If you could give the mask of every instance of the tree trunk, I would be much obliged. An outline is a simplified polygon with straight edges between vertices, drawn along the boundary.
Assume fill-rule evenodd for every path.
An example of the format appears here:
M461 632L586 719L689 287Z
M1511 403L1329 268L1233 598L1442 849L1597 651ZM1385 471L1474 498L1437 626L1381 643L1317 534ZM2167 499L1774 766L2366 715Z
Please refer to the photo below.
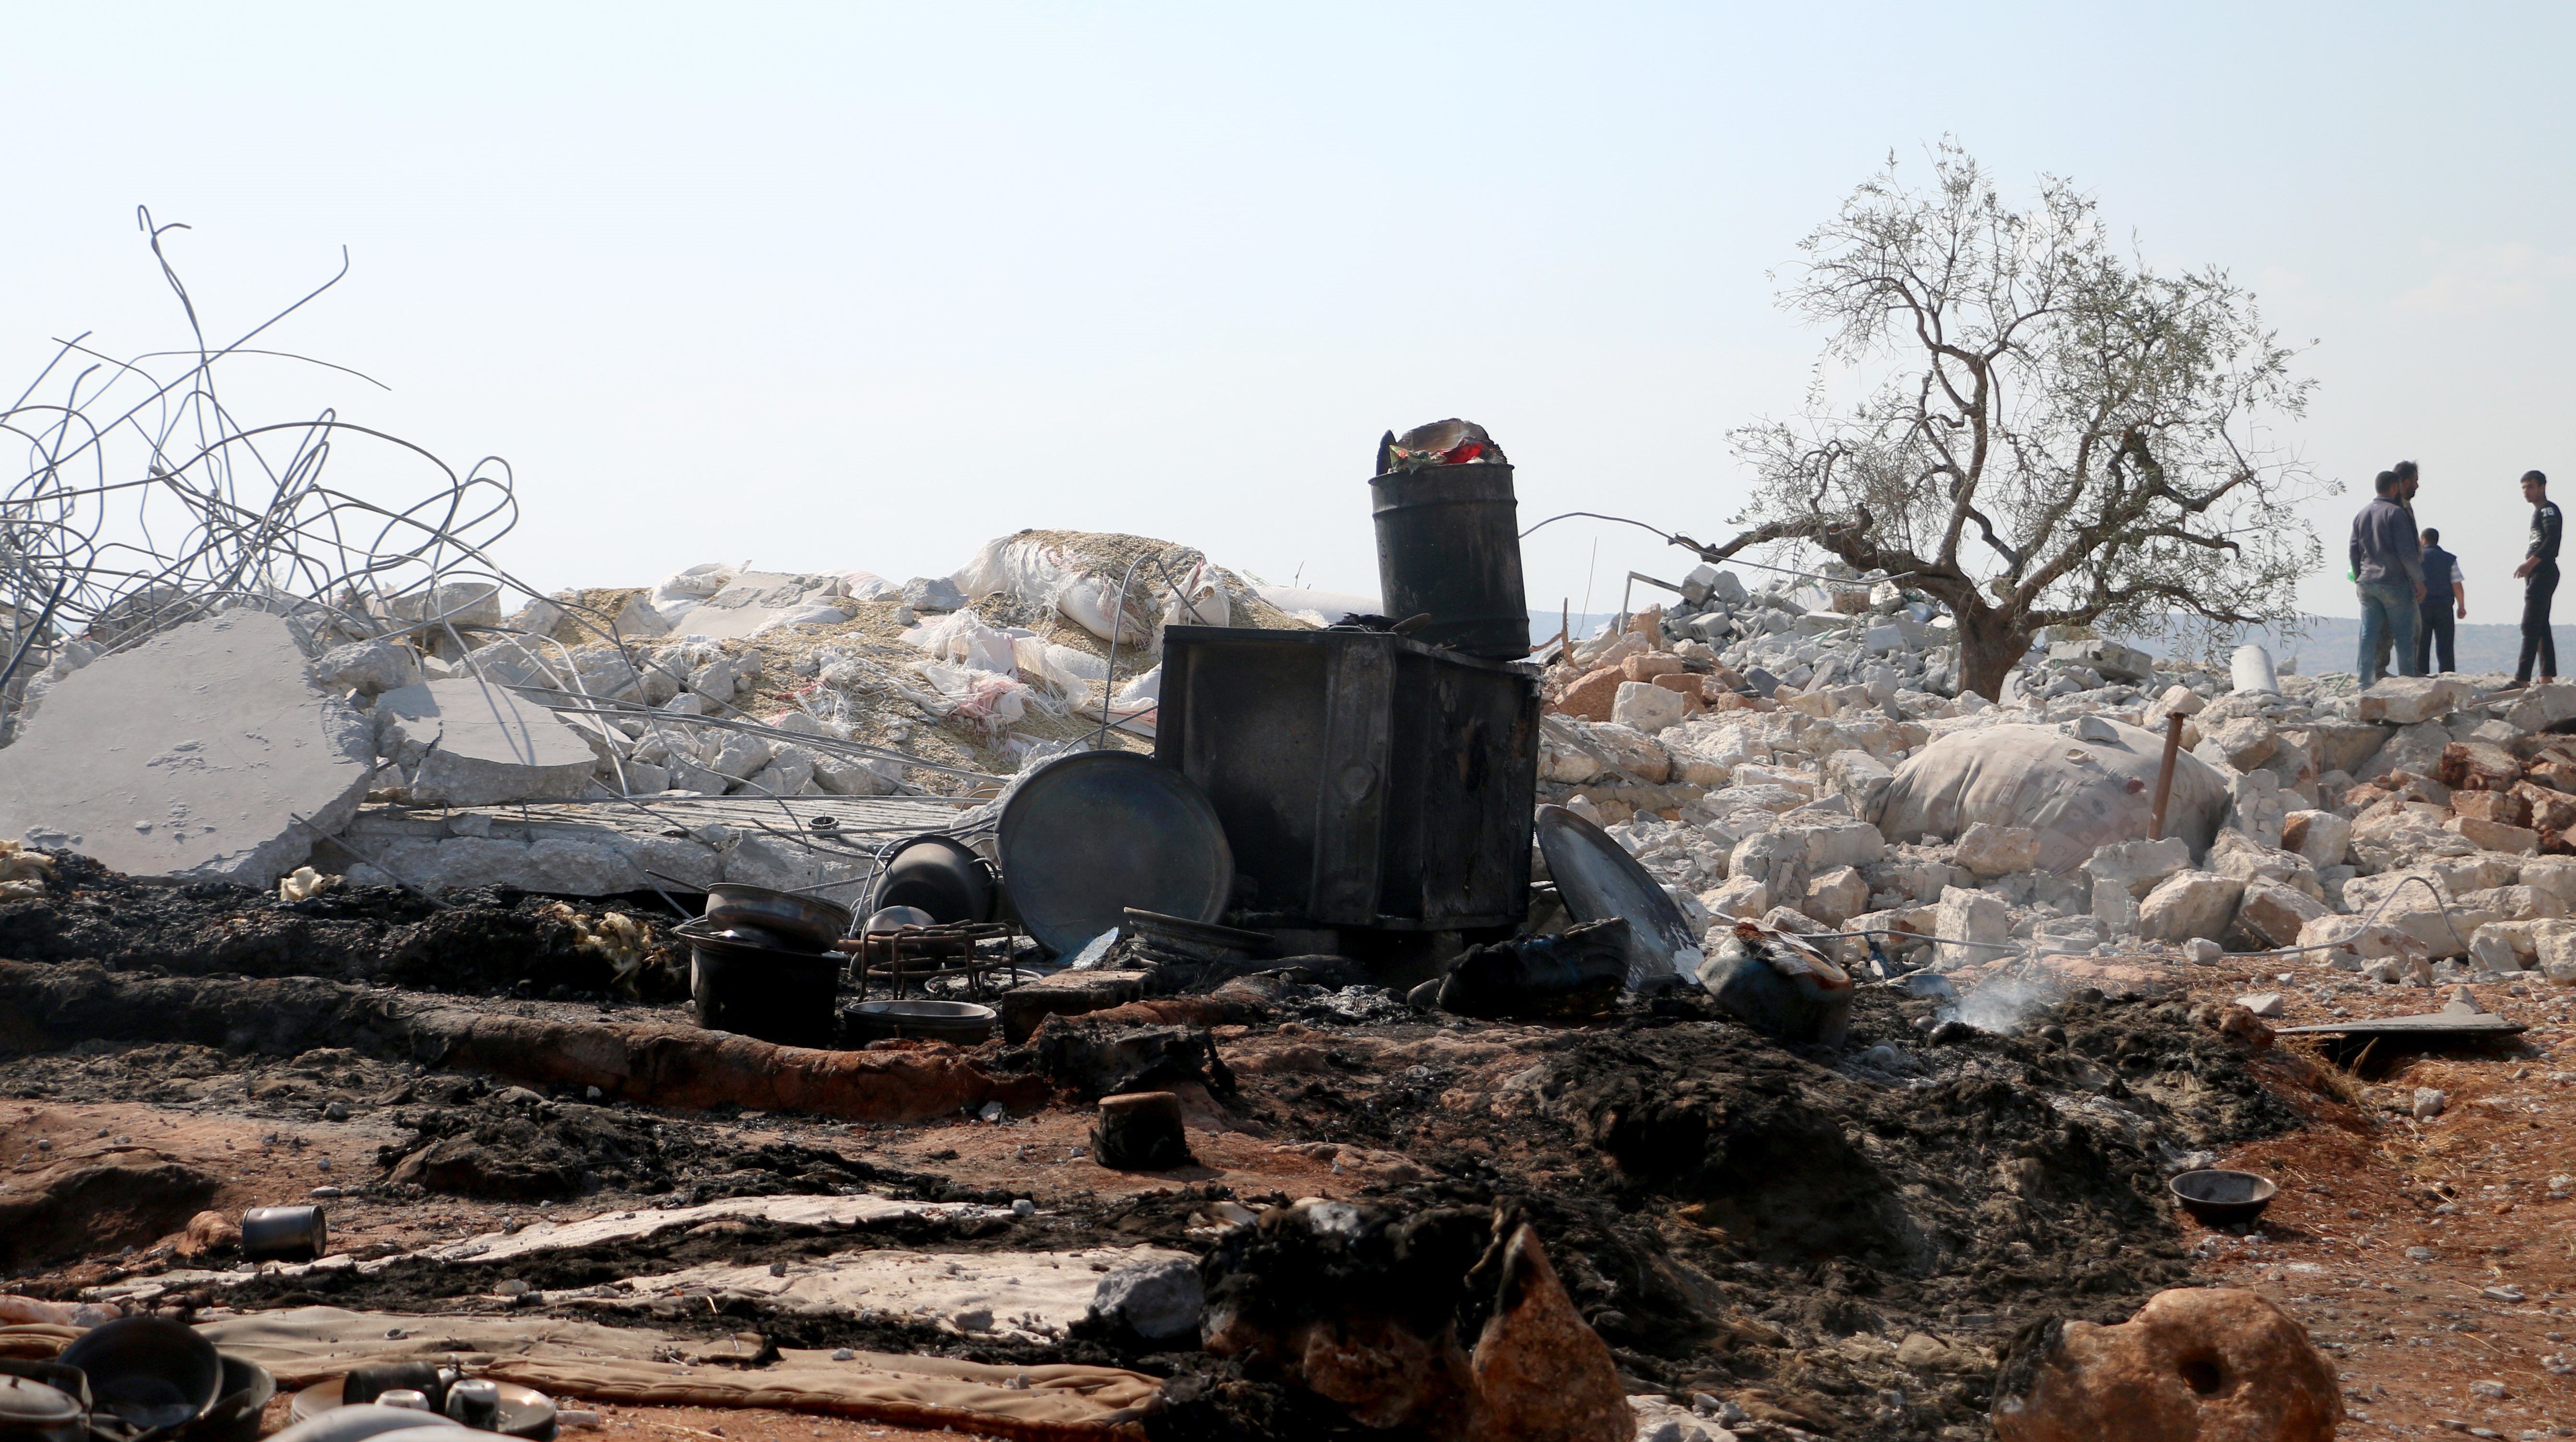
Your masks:
M1973 690L1990 701L1999 701L2005 678L2026 653L2032 634L2028 628L2015 624L2016 618L2004 612L1984 607L1953 611L1958 627L1960 657L1956 683L1962 692Z

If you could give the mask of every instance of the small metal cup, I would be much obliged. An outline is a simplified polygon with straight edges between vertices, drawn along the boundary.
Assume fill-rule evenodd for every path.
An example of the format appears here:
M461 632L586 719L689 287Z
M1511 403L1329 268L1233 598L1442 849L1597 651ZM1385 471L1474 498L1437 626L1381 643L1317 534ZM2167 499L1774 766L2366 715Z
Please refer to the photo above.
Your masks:
M247 1260L307 1261L317 1259L327 1252L327 1223L322 1209L314 1205L253 1208L245 1212L241 1224L241 1250Z
M430 1411L427 1395L416 1389L398 1388L384 1391L374 1399L377 1405L426 1412Z

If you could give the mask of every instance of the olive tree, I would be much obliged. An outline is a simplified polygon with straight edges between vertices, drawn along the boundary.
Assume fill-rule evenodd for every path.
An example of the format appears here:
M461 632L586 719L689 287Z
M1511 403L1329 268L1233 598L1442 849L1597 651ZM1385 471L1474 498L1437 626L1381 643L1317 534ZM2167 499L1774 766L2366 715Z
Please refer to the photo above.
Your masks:
M1800 245L1804 260L1778 278L1780 303L1830 336L1805 413L1737 429L1733 447L1758 475L1742 534L1722 546L1695 547L1713 561L1767 542L1804 541L1859 569L1882 569L1948 606L1959 630L1958 685L1994 697L2041 627L2078 622L2140 635L2295 622L2294 583L2321 559L2317 539L2293 508L2321 487L2269 437L2272 424L2301 415L2311 383L2290 373L2293 353L2261 326L2253 297L2216 268L2161 275L2112 246L2092 199L2062 179L2044 178L2029 209L2008 209L1988 171L1948 141L1932 152L1928 188L1901 184L1894 157Z

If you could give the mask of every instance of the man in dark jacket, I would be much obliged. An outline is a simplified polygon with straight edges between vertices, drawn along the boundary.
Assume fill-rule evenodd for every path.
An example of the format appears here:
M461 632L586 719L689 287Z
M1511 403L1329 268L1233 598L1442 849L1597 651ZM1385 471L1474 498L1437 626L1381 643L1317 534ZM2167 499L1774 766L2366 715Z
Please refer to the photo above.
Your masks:
M2405 674L2421 674L2413 668L2418 607L2426 593L2416 532L2411 515L2397 498L2400 482L2395 472L2382 471L2375 479L2375 498L2355 517L2349 551L2360 604L2362 626L2356 667L2360 684L2366 688L2381 679L2381 656L2391 654Z
M2397 482L2390 496L2407 511L2410 526L2414 524L2413 503L2420 487L2420 469L2414 460L2397 461L2389 470ZM2425 674L2427 660L2419 654L2415 659L2413 672L2406 671L2407 656L2402 650L2395 653L2395 664L2391 665L2393 636L2384 634L2374 655L2376 674L2383 676L2393 674ZM2428 580L2424 604L2428 605L2441 594ZM2425 628L2419 615L2416 646L2419 653L2424 645Z
M2530 682L2536 657L2543 684L2554 681L2555 652L2550 613L2559 576L2557 563L2563 523L2559 509L2547 498L2545 474L2533 469L2520 478L2523 497L2534 506L2525 559L2513 574L2526 580L2526 602L2521 622L2522 642L2515 684Z
M2454 611L2458 620L2465 620L2465 588L2456 557L2439 546L2439 531L2432 528L2422 530L2420 556L2425 588L2414 655L2416 675L2456 672ZM2431 665L2438 648L2439 667Z

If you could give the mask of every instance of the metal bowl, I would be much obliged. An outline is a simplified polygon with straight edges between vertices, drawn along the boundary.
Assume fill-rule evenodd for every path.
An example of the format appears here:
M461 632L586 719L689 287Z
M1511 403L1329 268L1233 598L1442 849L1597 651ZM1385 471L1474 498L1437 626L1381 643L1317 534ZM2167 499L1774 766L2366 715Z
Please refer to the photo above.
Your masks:
M740 883L721 883L707 887L705 917L721 930L746 926L777 935L791 948L819 952L849 933L853 919L850 909L816 897Z
M953 837L935 832L903 839L884 855L869 904L874 912L898 906L919 908L941 924L990 922L995 916L998 891L989 865L971 847Z
M258 1364L235 1354L220 1354L224 1380L218 1400L182 1434L184 1442L256 1442L265 1410L275 1393L275 1376Z
M881 1000L860 1003L848 1013L848 1027L854 1039L862 1042L905 1038L939 1041L961 1046L977 1046L991 1037L998 1016L994 1008L977 1004L932 1000Z
M2260 1216L2277 1193L2277 1183L2254 1173L2224 1169L2205 1169L2182 1173L2169 1180L2169 1188L2182 1207L2202 1224L2214 1227L2250 1222Z
M93 1410L117 1417L141 1432L176 1429L195 1420L219 1399L225 1379L221 1358L213 1344L193 1329L173 1321L148 1316L118 1319L90 1330L65 1348L58 1360L85 1371L92 1390Z

